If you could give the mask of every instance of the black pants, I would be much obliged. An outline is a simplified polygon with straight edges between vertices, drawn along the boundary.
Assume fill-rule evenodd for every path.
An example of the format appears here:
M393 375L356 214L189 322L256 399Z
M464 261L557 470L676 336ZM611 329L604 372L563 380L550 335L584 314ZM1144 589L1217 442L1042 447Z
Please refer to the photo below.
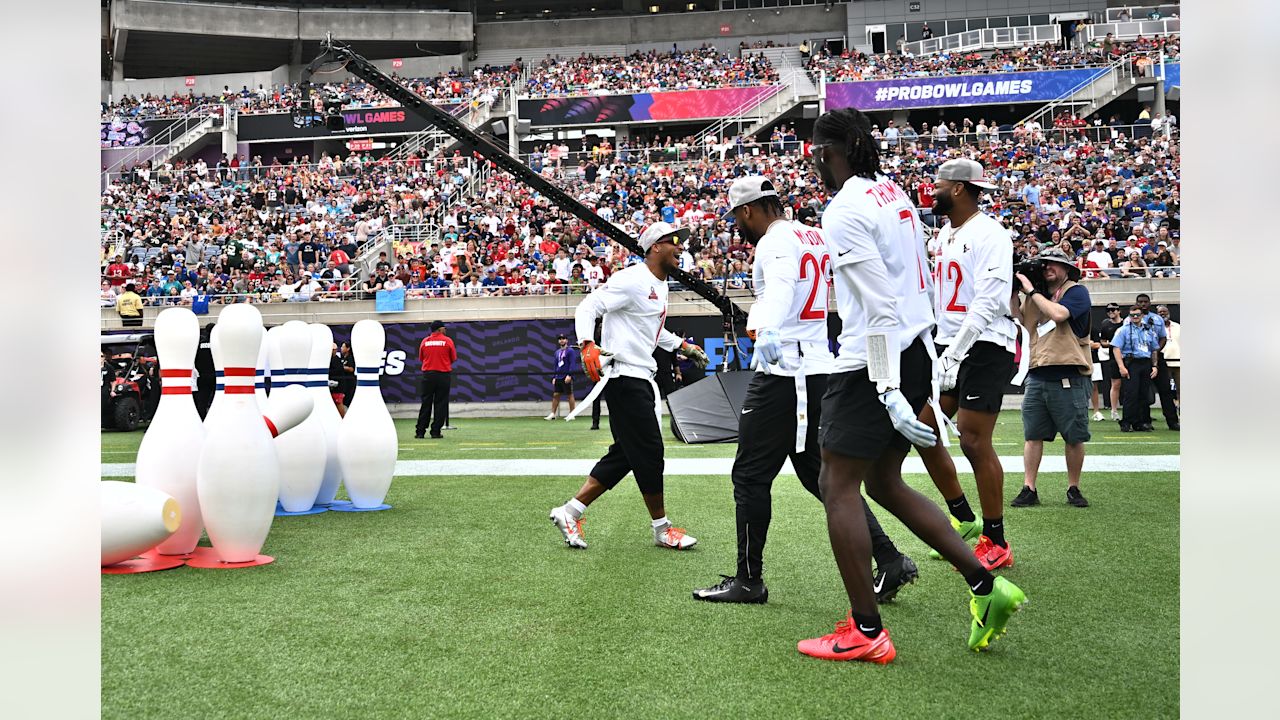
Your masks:
M431 436L440 436L442 427L446 424L451 383L451 372L428 371L423 373L420 382L421 405L416 426L416 435L422 436L430 423ZM435 417L432 422L433 409Z
M1130 377L1122 380L1121 397L1123 411L1120 427L1136 428L1151 424L1150 397L1152 385L1151 372L1152 364L1150 358L1135 357L1124 358L1124 365Z
M216 388L215 382L211 381L207 382L208 383L197 380L197 388L194 395L194 400L198 411L202 420L206 415L211 405L215 394ZM211 373L208 377L212 377Z
M121 316L121 322L123 327L141 327L143 323L143 319L141 315L135 317Z
M763 552L771 519L771 485L789 456L803 487L821 502L818 478L821 465L821 453L818 441L818 427L821 417L821 403L827 384L827 375L806 376L808 403L808 425L804 452L795 452L796 412L796 390L794 378L757 373L751 381L739 417L738 447L731 475L736 509L737 537L737 576L745 581L762 578ZM863 504L877 564L883 565L897 558L899 553L887 536L864 499Z
M591 415L592 423L592 427L597 428L599 427L601 415L601 408L602 398L598 396L593 402Z
M655 398L652 384L645 380L620 375L609 380L602 393L611 410L610 428L613 441L606 453L591 470L590 475L608 489L615 487L629 472L633 474L643 495L660 495L663 491L664 447L661 432L655 410Z
M1179 423L1178 409L1174 401L1175 396L1171 381L1172 375L1163 356L1161 356L1157 367L1157 376L1154 381L1155 389L1159 396L1162 413L1165 421L1170 428L1177 427Z

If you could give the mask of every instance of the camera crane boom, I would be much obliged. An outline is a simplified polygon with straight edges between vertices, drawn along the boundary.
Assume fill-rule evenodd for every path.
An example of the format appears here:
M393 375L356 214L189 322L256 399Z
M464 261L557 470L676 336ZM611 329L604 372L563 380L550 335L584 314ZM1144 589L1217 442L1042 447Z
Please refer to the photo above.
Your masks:
M313 74L324 64L342 62L346 70L459 141L470 151L492 162L499 168L550 199L556 206L574 215L612 240L638 255L644 254L637 240L600 217L582 203L547 180L488 139L476 133L454 117L442 111L380 70L345 44L334 40L331 35L321 42L322 54L304 68L300 78L301 92L298 108L294 110L293 121L296 127L318 127L326 124L332 129L341 129L341 118L338 103L326 102L326 114L317 114L312 106L310 81ZM680 269L670 272L672 278L695 292L720 310L724 320L726 336L733 335L733 346L737 348L735 327L746 323L746 313L731 300L708 283Z

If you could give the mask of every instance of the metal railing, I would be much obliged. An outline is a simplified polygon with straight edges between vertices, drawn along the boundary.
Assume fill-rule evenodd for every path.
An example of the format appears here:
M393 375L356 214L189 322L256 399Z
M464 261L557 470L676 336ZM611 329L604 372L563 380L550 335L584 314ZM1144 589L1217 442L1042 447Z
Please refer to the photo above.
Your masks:
M1176 18L1157 20L1147 20L1113 23L1101 23L1086 26L1087 37L1091 41L1102 41L1109 33L1113 40L1125 41L1135 39L1139 37L1154 37L1180 34L1180 19Z
M959 52L1017 47L1048 42L1058 44L1061 40L1061 27L1057 24L985 29L966 31L903 44L903 52L915 56L936 54L942 52Z
M1146 57L1145 53L1133 52L1122 56L1106 66L1105 71L1090 77L1075 86L1058 98L1036 110L1021 121L1023 124L1035 121L1043 125L1052 124L1052 119L1065 107L1069 108L1074 116L1078 107L1084 105L1092 106L1100 97L1114 97L1122 92L1120 85L1125 84L1125 90L1135 82L1134 63L1138 57ZM1095 87L1100 83L1106 84L1099 94ZM1082 93L1089 93L1089 97L1085 98L1078 97ZM1047 118L1050 123L1044 123Z
M1180 4L1160 4L1156 5L1149 5L1106 8L1105 14L1105 22L1110 23L1125 22L1133 20L1143 20L1148 19L1151 12L1156 11L1164 18L1176 15L1180 12Z
M108 181L112 174L118 175L122 168L134 167L141 162L162 162L174 153L186 147L196 138L232 119L232 113L227 105L210 106L203 105L194 108L144 144L134 147L132 152L126 153L102 171L104 183Z

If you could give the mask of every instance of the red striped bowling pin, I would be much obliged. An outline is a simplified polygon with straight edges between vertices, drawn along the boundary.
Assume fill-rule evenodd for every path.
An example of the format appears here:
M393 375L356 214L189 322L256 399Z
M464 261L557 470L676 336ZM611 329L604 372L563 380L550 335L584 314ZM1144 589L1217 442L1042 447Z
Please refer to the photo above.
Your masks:
M395 427L380 391L379 379L385 343L385 331L378 321L366 319L354 324L351 337L351 346L356 364L357 388L346 414L342 419L338 433L338 453L348 494L356 508L373 508L382 505L392 481L398 452L398 439Z
M206 423L206 435L197 470L197 488L200 506L208 535L217 555L227 563L249 562L256 558L269 532L279 491L279 466L274 443L254 397L255 364L264 333L260 311L249 303L228 305L221 311L217 326L220 330L215 356L220 354L223 362L225 387L222 405L212 423Z
M277 438L295 428L309 416L313 407L312 398L302 386L290 386L273 391L267 401L267 411L263 417L273 438Z
M341 419L328 386L328 381L333 341L332 331L325 324L313 323L309 327L312 340L307 387L311 391L314 404L313 413L325 436L325 466L322 483L315 501L319 506L333 503L342 481L342 472L337 453L337 434Z
M196 489L196 464L205 438L205 429L192 398L191 382L200 333L198 320L191 310L181 307L164 309L157 317L154 328L155 345L159 362L162 390L156 413L144 436L137 454L135 475L137 484L157 490L174 498L182 509L182 525L173 535L159 545L158 552L162 554L187 554L194 550L204 529Z
M312 411L297 427L276 439L275 444L279 460L280 476L279 502L286 512L302 512L313 508L324 478L325 456L325 441L323 429L315 416L313 398L305 383L312 341L308 325L301 321L290 321L268 332L268 337L273 347L268 357L279 356L279 365L273 365L272 378L272 396L276 396L278 390L295 389L311 401Z

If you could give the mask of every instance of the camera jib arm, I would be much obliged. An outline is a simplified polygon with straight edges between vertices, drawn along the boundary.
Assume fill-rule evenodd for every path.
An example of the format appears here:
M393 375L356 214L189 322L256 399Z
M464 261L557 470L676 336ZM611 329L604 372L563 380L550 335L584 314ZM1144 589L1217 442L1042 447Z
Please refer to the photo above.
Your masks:
M321 42L322 54L306 66L301 73L299 106L294 111L293 120L296 127L317 127L326 125L332 129L341 129L340 103L333 98L325 98L325 113L317 114L312 106L310 80L313 74L324 65L337 62L343 63L345 70L358 77L385 95L459 141L469 151L482 157L548 198L554 205L572 214L610 239L639 256L644 254L637 240L602 218L582 203L557 187L484 136L479 135L456 118L439 109L380 70L345 44L334 40L330 36ZM670 272L670 277L695 292L720 310L727 328L746 323L746 313L730 299L708 283L681 269Z

